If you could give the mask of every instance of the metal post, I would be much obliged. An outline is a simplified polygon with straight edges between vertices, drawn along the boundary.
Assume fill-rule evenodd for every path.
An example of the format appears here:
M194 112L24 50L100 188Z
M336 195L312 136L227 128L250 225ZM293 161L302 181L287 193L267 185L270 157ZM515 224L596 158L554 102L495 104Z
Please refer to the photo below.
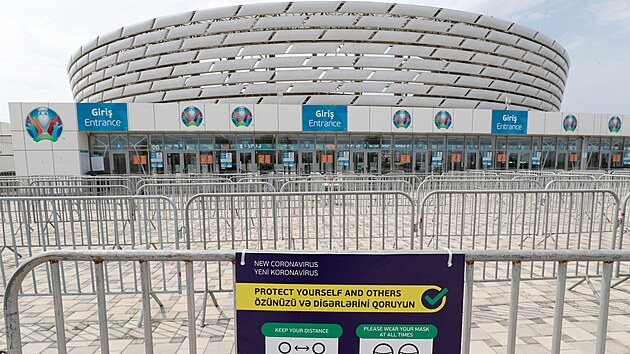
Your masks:
M555 354L559 354L561 347L561 339L563 319L563 314L566 288L567 266L567 261L560 261L558 267L558 280L556 290L556 295L553 327L552 346L551 352Z
M59 353L62 354L67 352L66 347L65 328L64 323L62 298L61 291L60 270L58 261L50 261L52 273L52 288L54 308L58 350Z
M189 352L193 354L197 352L195 317L195 310L194 287L194 282L193 263L190 261L185 261L186 281L187 311L188 319L188 326L189 348Z
M463 335L462 354L470 354L471 334L472 310L473 290L474 267L474 263L475 262L471 261L466 262L465 281L464 309L463 330Z
M150 297L151 299L150 291L151 291L150 287L149 276L150 276L149 269L149 263L145 260L141 260L140 263L141 288L142 292L142 301L143 315L144 323L143 323L145 342L145 353L149 354L153 354L153 345L151 316Z
M521 261L512 261L512 276L511 287L510 304L508 326L507 354L515 354L516 334L517 325L518 307L520 285L521 267Z
M595 353L598 354L604 354L606 345L607 327L609 307L611 283L613 267L613 262L607 261L603 263L602 278L600 294L599 314L598 319L596 348Z
M103 260L94 261L95 265L96 286L97 292L97 301L99 325L101 353L105 354L109 353L109 340L108 335L107 314L105 294L104 269Z

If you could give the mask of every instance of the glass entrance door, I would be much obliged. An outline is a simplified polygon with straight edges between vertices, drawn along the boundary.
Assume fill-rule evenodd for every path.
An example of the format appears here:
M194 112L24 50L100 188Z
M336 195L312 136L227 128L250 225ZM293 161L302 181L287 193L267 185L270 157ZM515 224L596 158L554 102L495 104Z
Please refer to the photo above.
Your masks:
M239 155L238 162L238 172L241 173L251 173L255 172L254 153L253 151L239 151L238 154Z
M415 164L414 162L415 168L415 173L427 173L428 169L428 165L427 163L428 159L426 150L421 152L416 152L415 157Z
M365 173L366 165L365 160L366 162L366 153L364 152L353 152L352 155L353 155L352 160L352 167L354 172L357 173Z
M175 174L182 173L183 171L183 166L182 162L181 153L179 152L167 152L166 155L167 171L171 174Z
M310 151L305 152L303 151L298 155L300 156L299 165L299 170L300 174L310 174L314 172L317 172L315 163L314 162L314 152Z
M479 161L479 156L478 152L474 151L476 152L468 152L466 156L466 165L465 165L467 170L474 170L478 169Z
M196 152L192 153L190 152L186 152L188 153L183 153L183 173L188 174L195 174L200 172L198 160L198 153Z
M126 152L115 152L111 154L111 158L112 174L129 174L128 163L127 165L128 159Z
M381 168L380 164L381 160L378 152L368 152L367 155L367 171L365 172L372 174L380 174Z

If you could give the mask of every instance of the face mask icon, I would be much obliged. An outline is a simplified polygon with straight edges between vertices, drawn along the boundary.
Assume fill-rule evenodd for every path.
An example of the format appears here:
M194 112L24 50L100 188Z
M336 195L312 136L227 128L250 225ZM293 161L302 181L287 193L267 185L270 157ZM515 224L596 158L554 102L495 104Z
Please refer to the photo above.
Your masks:
M373 351L373 354L395 354L393 349L390 345L385 343L381 343L376 346Z
M420 354L418 348L413 344L407 343L400 347L398 354Z

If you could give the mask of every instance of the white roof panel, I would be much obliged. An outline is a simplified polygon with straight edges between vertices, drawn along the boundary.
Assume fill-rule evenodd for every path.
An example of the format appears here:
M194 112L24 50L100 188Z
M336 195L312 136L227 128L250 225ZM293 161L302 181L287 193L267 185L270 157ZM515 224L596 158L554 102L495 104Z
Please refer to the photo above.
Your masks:
M450 20L459 21L470 23L474 23L481 15L468 12L458 10L448 9L445 8L440 10L440 12L436 16L437 18L442 19Z
M107 51L107 46L102 46L88 53L88 61L92 62L106 55Z
M290 3L287 2L264 2L260 3L247 4L243 5L237 15L241 16L262 15L283 13Z
M387 54L396 55L411 56L426 57L430 56L431 53L436 50L436 48L417 45L413 46L409 45L394 45Z
M238 11L238 6L229 6L227 7L213 8L202 10L196 11L193 17L192 22L205 21L203 20L217 19L235 16L237 9Z
M260 82L264 82L269 81L274 72L268 71L251 71L249 72L240 72L232 73L227 80L227 83L241 83Z
M362 27L390 28L398 29L402 28L405 23L408 22L406 18L389 17L377 16L362 16L359 20L355 26Z
M495 17L484 15L482 15L478 20L476 23L481 26L484 26L496 29L503 31L505 31L514 23L507 21Z
M204 88L202 90L201 97L222 97L234 95L239 95L243 88L243 85L230 85L226 86L220 86Z
M139 103L144 102L149 103L158 102L162 101L165 94L162 92L153 92L155 93L150 93L133 97L123 98L114 100L114 102L128 102L126 103L134 102Z
M121 86L135 82L137 82L140 76L140 73L131 73L129 74L124 75L120 76L117 76L114 81L114 86Z
M339 85L339 83L331 82L321 82L317 83L295 83L292 88L290 92L293 93L327 93L334 92Z
M449 36L433 34L425 34L419 41L419 43L430 45L449 46L455 47L459 45L465 38L454 36Z
M329 43L323 42L321 43L297 43L292 45L289 51L290 54L312 54L335 53L339 47L339 43Z
M347 82L343 83L339 89L339 91L349 93L358 93L360 94L364 92L375 93L381 93L387 87L387 83L367 82Z
M151 82L147 82L145 83L139 83L127 86L124 87L123 95L136 95L136 94L148 92L151 88L152 83Z
M280 54L284 54L291 44L286 43L278 43L276 44L271 44L251 45L245 46L242 51L240 55L242 56L261 55L268 55L272 54L276 55Z
M506 61L505 57L500 57L500 56L481 53L476 53L470 61L474 62L491 65L499 66L503 65Z
M442 70L446 66L447 62L441 60L419 59L415 58L411 58L402 66L403 68L420 70L437 71Z
M257 68L260 69L267 68L271 69L276 68L298 67L301 67L302 63L306 60L306 57L273 57L269 58L262 58Z
M130 72L155 67L158 63L158 57L148 57L150 58L146 58L135 61L130 62L127 70Z
M152 55L167 53L179 50L180 46L181 46L182 40L174 40L172 41L166 42L150 45L147 47L147 51L145 55L149 56Z
M517 46L525 49L529 51L536 52L541 48L541 45L532 41L525 39L522 38L518 41Z
M169 77L173 69L172 67L162 67L164 68L159 68L143 71L141 73L140 77L140 81L154 80L155 79Z
M538 31L532 29L515 23L515 24L508 29L508 33L509 32L522 36L529 38L534 38Z
M196 23L198 24L193 24L182 26L176 27L169 30L167 37L169 39L179 38L192 36L199 35L203 34L209 26L207 23Z
M224 40L223 44L227 45L228 44L254 43L265 43L269 39L273 32L267 31L261 31L259 32L251 32L235 33L227 35L226 39Z
M495 43L481 40L470 39L466 39L462 45L463 48L470 49L477 51L479 51L493 53L495 49L499 46Z
M454 49L439 48L430 56L434 58L451 59L461 61L469 61L475 52L458 50Z
M311 15L305 23L305 27L322 27L326 28L333 27L347 27L352 26L357 19L357 16L347 15Z
M443 101L442 106L445 107L449 107L463 109L471 109L475 108L478 104L478 100L472 100L460 99L448 98Z
M404 82L411 81L420 73L415 71L401 71L395 70L397 71L387 70L380 70L374 72L374 74L370 77L370 81L385 81Z
M415 82L431 83L438 84L454 84L459 77L458 75L447 74L437 73L423 73L417 78L416 78Z
M146 50L146 47L140 47L124 51L119 53L118 56L117 61L120 62L131 60L143 57L145 56L144 54Z
M243 18L239 19L233 19L222 21L213 21L210 26L208 31L211 33L228 32L238 31L245 30L249 30L252 26L255 21L255 18Z
M128 38L120 40L111 43L106 47L108 47L107 52L109 54L130 48L132 45L134 38L132 37L133 38Z
M345 43L339 51L341 53L349 53L354 54L358 53L365 54L383 54L389 48L389 44L369 43Z
M370 70L337 69L332 70L328 70L321 80L354 80L358 81L367 79L367 77L374 71Z
M460 86L471 87L488 88L491 84L493 80L491 79L480 77L461 76L459 80L457 80L457 84Z
M103 93L103 97L102 95L103 101L109 101L114 98L122 96L124 88L120 87L121 88L115 88L111 90L105 91Z
M392 31L385 31L381 30L376 33L372 39L374 41L396 42L398 43L402 42L411 43L416 43L420 37L420 34L412 32Z
M186 75L202 73L207 73L212 65L214 63L208 62L203 63L189 63L181 65L175 66L173 71L173 75L177 76L178 75Z
M482 71L484 67L479 65L464 63L454 62L450 62L444 69L444 71L460 73L478 75Z
M191 88L193 89L184 89L166 92L165 96L164 97L164 101L184 100L186 99L197 98L201 92L201 89L195 88Z
M155 29L164 27L177 25L189 22L191 20L194 13L193 11L188 11L190 12L185 12L156 18L153 27Z
M215 62L211 69L213 72L220 71L228 71L239 70L252 69L258 60L254 58L252 59L228 60Z
M243 93L244 94L276 94L279 92L285 92L289 87L291 83L272 83L274 84L266 83L261 84L253 84L247 85Z
M354 105L361 105L370 106L368 105L377 106L396 106L401 99L401 96L387 95L361 95L354 101Z
M319 67L348 67L352 66L357 57L351 56L315 56L310 58L304 66Z
M126 37L134 35L151 30L154 22L154 19L150 19L145 21L128 26L124 27L123 30L122 37Z
M308 100L307 104L312 105L349 105L353 101L356 96L352 95L351 96L339 95L332 95L334 96L326 95L314 95Z
M290 81L315 80L325 71L319 69L303 68L305 69L291 70L280 70L276 71L274 78L275 81Z
M489 90L475 89L471 89L466 96L467 97L482 100L497 100L500 94L500 92L493 91Z
M497 89L498 91L502 91L515 92L516 90L520 85L520 84L512 82L504 81L500 80L496 80L491 84L490 88Z
M449 33L466 36L468 37L483 38L488 34L489 30L475 26L470 25L462 23L457 23L450 29Z
M380 14L388 12L386 11L393 5L386 3L375 2L357 1L346 1L338 12L357 13L362 13L373 14L378 13Z
M323 31L324 30L318 29L301 29L299 30L284 30L275 32L273 36L272 41L294 41L313 40L317 40Z
M496 31L492 31L487 35L486 39L497 42L502 43L513 45L515 45L519 39L517 36L501 32Z
M194 49L206 47L210 47L218 45L222 42L226 35L221 34L219 35L206 36L193 38L188 38L184 40L184 44L182 45L182 49Z
M159 64L160 66L165 65L169 65L179 63L190 62L194 60L198 53L199 52L187 52L168 54L160 57Z
M267 17L260 17L253 28L278 28L295 27L299 27L303 22L306 16L294 15L296 16Z
M519 59L523 57L525 55L525 51L524 51L520 49L503 45L501 45L496 49L496 53L500 54L501 55L507 56Z
M408 97L404 97L400 103L400 105L404 106L427 107L439 107L443 100L442 98L424 97L418 97L410 96Z
M420 83L407 83L403 84L399 83L394 83L387 88L386 92L391 93L409 94L422 95L426 94L433 86L429 85L425 85Z
M508 80L512 74L512 72L501 68L486 67L482 72L481 75L490 77L495 78L500 78Z
M217 48L201 50L197 58L199 60L217 59L226 58L234 58L238 53L241 47L220 47L222 48ZM252 60L251 58L247 60Z
M326 32L322 38L323 40L358 41L367 41L371 37L374 32L373 30L367 30L345 29L331 29L326 31Z
M395 4L394 8L389 12L392 14L408 16L415 17L427 17L429 18L434 16L439 10L439 8L426 6L422 6L406 4Z
M445 32L451 28L451 24L444 22L440 22L432 20L420 19L413 19L405 26L405 30L406 29L414 30L422 32Z
M187 87L200 86L215 85L224 83L229 74L226 73L215 73L211 74L208 74L196 76L192 76L187 79L185 84Z
M185 82L186 78L180 77L176 78L174 78L153 82L151 89L152 90L166 90L170 89L181 88Z
M386 56L378 57L367 57L363 56L365 57L360 57L358 61L353 65L356 67L361 67L384 68L398 68L402 64L403 60L402 58L390 57L384 57Z
M338 1L323 1L319 2L293 2L290 7L287 11L287 13L315 13L334 12L339 6L342 3Z
M120 38L121 37L123 28L119 28L117 29L99 36L98 40L98 44L101 45L114 41Z

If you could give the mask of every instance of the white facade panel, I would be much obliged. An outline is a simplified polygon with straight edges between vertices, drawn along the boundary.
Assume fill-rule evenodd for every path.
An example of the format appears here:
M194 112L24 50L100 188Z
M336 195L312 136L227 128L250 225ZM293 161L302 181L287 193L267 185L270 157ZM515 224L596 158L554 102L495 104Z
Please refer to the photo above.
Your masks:
M278 132L278 105L266 105L260 104L255 107L256 112L256 116L255 116L257 124L256 123L254 127L256 132Z
M54 162L53 151L49 149L41 151L27 150L27 170L28 175L52 175L56 174L54 166ZM61 174L65 174L65 171L60 170L59 173ZM77 163L75 160L75 164Z
M58 151L56 150L53 155L53 161L54 165L53 168L57 174L70 175L81 175L83 171L81 160L81 153L77 150L66 150Z
M348 106L348 132L370 132L370 108L365 106Z
M454 109L454 113L457 118L457 123L454 127L454 132L456 133L469 134L473 132L473 109Z
M154 108L155 124L156 130L171 132L180 131L180 120L179 107L177 103L166 103L162 104L155 104Z
M21 105L20 103L9 103L10 128L11 131L21 131L25 129L23 125L25 120L23 117Z
M231 122L230 117L229 105L225 104L205 104L205 114L204 119L206 123L205 127L207 131L219 132L220 131L229 131Z
M528 128L527 130L528 134L538 134L542 135L545 134L546 120L546 116L545 112L530 111L528 114Z
M391 133L391 128L390 118L391 108L389 107L370 107L370 131L376 133Z
M544 121L545 129L545 135L560 135L564 130L562 127L562 123L563 117L561 113L557 112L546 112Z
M302 105L281 105L279 111L279 131L284 132L298 132L302 131L302 126L301 113Z
M473 110L473 119L472 134L491 134L492 116L492 110Z
M13 157L16 175L19 176L25 176L29 175L28 169L27 156L26 151L20 150L14 150L13 153Z
M78 141L78 135L86 133L80 133L76 131L65 131L61 134L56 142L52 144L53 151L73 150L77 151L79 150Z
M412 124L414 133L428 133L433 131L433 108L413 108L413 122Z

